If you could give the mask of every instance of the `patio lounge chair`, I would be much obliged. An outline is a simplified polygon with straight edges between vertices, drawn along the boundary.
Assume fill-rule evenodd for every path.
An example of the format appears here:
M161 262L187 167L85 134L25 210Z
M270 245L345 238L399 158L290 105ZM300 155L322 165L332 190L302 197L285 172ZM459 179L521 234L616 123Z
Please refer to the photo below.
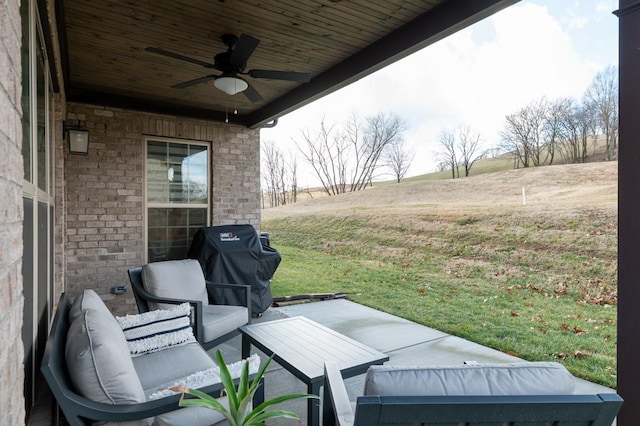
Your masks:
M532 425L611 426L622 404L622 399L617 394L573 395L574 377L559 363L526 363L452 366L428 368L408 368L389 366L372 366L367 373L364 396L359 396L354 409L350 403L338 366L335 362L326 362L323 425L359 426L384 425L476 425Z
M239 334L238 328L251 322L251 287L247 285L212 283L205 280L200 264L197 260L187 259L149 263L141 267L132 268L128 271L139 312L142 313L157 309L165 309L173 305L189 302L193 310L193 317L192 324L197 341L207 350L212 348ZM246 306L215 305L211 303L211 294L213 290L221 288L236 290Z

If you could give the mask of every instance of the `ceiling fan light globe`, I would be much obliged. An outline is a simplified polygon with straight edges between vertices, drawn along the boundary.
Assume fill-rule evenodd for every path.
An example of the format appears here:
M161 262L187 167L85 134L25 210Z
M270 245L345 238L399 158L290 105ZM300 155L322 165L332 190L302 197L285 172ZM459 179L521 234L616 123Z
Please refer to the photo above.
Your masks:
M215 87L230 95L234 95L247 89L249 84L244 80L238 77L232 76L222 76L215 79L214 84Z

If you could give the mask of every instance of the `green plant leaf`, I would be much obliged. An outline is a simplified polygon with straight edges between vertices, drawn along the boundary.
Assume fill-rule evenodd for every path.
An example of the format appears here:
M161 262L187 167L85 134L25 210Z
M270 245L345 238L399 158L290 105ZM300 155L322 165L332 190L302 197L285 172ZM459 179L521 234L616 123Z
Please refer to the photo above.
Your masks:
M216 357L220 371L220 378L223 385L227 393L228 398L229 402L229 409L232 415L235 415L238 405L238 396L236 392L236 388L230 373L226 365L220 350L217 350Z
M245 423L245 426L254 425L264 424L265 421L272 418L287 418L292 419L299 420L299 416L295 413L290 411L284 410L274 410L270 411L261 413L253 418L250 419L248 423Z
M249 412L253 398L260 385L265 372L273 357L269 357L267 361L262 364L252 383L249 386L249 362L243 363L237 389L221 353L218 349L216 357L220 371L220 379L228 396L229 410L213 397L199 390L182 387L175 387L171 389L183 393L179 402L179 406L197 406L209 408L220 412L227 420L231 426L254 426L265 425L265 420L280 417L300 420L297 414L286 410L280 410L264 411L270 406L293 399L304 398L318 398L318 396L309 394L287 394L263 402ZM190 399L184 399L185 392L196 398Z
M315 395L309 394L288 394L282 395L265 401L256 407L253 411L256 412L260 412L265 411L265 409L271 406L290 400L303 398L312 399L319 399L319 397Z

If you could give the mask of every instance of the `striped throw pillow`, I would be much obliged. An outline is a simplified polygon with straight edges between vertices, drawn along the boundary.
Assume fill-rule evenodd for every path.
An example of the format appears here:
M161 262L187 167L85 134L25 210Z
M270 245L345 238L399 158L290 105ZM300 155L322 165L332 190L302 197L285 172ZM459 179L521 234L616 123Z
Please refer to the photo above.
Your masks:
M171 309L150 311L145 313L120 317L116 318L125 335L130 352L133 357L196 341L190 323L190 315L191 311L189 303L184 303Z

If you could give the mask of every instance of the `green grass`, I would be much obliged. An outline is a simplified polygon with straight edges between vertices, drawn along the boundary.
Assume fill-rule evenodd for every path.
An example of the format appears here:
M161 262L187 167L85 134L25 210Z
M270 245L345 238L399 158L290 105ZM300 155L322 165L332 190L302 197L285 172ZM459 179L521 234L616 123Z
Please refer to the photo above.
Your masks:
M261 228L270 232L272 245L281 253L283 260L272 281L272 292L277 296L307 293L342 292L351 300L529 360L562 362L575 376L616 388L616 229L615 210L595 207L572 212L570 220L554 211L534 214L516 209L496 213L480 210L464 214L415 212L407 216L354 210L351 216L343 217L319 214L294 216L263 221Z

